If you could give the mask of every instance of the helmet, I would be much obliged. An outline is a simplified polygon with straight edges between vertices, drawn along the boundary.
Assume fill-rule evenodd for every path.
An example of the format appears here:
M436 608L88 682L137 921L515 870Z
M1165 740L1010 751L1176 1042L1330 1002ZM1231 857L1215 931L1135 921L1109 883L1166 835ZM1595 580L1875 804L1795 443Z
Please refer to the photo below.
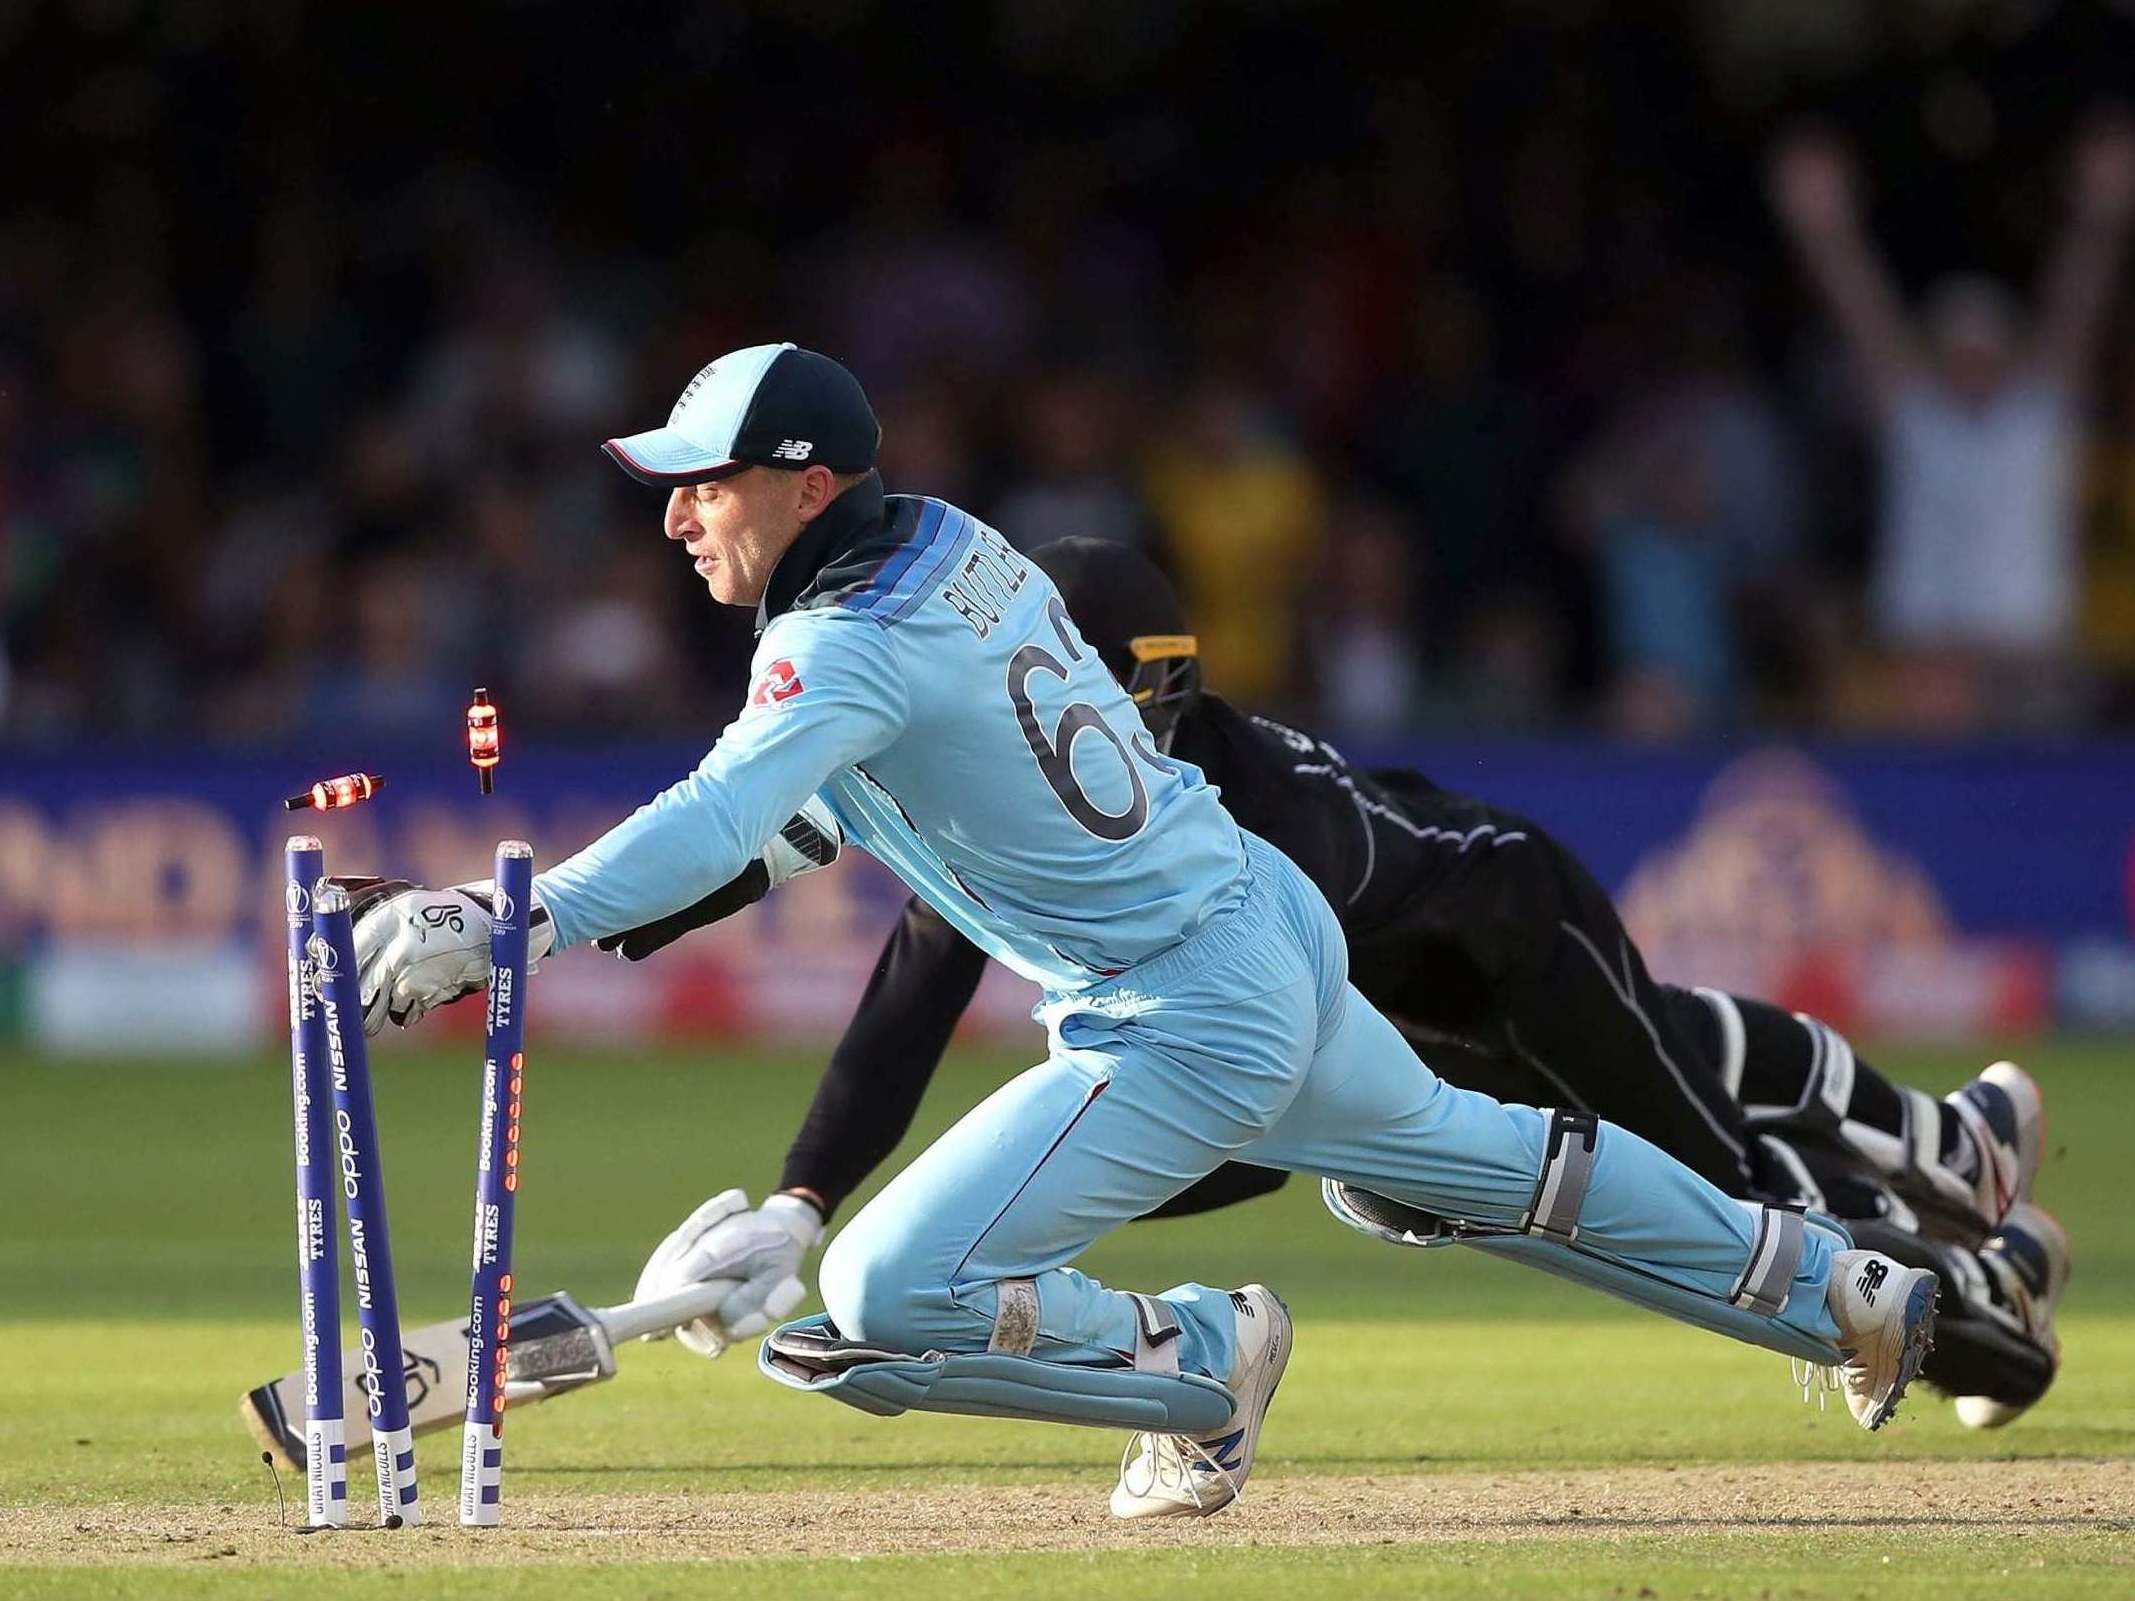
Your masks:
M1178 720L1193 708L1202 692L1197 644L1170 581L1154 563L1133 548L1109 540L1071 536L1030 551L1031 559L1054 580L1079 630L1134 700L1160 749L1169 751Z

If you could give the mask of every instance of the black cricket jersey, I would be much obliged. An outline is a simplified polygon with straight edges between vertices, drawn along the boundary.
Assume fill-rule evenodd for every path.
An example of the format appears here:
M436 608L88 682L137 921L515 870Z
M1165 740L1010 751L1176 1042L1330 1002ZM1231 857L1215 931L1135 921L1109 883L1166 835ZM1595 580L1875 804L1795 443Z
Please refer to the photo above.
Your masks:
M1238 824L1278 847L1306 872L1334 909L1353 943L1399 925L1419 891L1445 875L1449 859L1473 849L1492 850L1501 831L1524 833L1522 824L1505 825L1507 815L1440 788L1415 772L1374 772L1354 767L1329 743L1269 718L1243 712L1213 694L1204 694L1193 712L1180 720L1170 753L1199 766Z

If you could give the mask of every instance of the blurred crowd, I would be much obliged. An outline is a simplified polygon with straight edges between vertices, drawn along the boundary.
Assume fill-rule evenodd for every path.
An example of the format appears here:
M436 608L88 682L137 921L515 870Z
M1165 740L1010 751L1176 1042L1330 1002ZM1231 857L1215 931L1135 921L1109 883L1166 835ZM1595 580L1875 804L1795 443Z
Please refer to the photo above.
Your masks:
M2135 199L2135 143L2106 98L2135 20L2081 5L1504 4L1389 30L1381 11L1304 5L954 6L924 30L887 5L382 8L83 2L0 9L0 125L17 160L0 226L0 737L270 737L317 719L394 736L448 731L474 682L509 696L515 723L600 734L715 731L738 699L749 624L713 608L659 535L660 500L603 461L599 440L655 424L693 371L724 348L788 337L846 360L878 403L888 487L956 500L1024 546L1082 533L1144 545L1177 576L1215 687L1347 732L1593 728L1654 739L1754 729L1949 733L2135 723L2135 383L2121 247Z

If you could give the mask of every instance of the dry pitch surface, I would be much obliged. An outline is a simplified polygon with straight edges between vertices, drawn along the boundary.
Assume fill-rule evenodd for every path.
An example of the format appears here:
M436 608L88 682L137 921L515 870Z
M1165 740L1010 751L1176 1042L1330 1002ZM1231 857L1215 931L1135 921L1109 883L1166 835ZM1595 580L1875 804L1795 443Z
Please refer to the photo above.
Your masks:
M1871 1464L1791 1463L1751 1467L1271 1478L1254 1484L1238 1506L1215 1518L1124 1524L1106 1515L1102 1493L1085 1484L955 1485L863 1491L528 1495L515 1498L508 1530L474 1532L451 1526L302 1538L260 1521L257 1506L94 1506L0 1510L0 1561L37 1565L208 1562L242 1565L367 1567L649 1561L1133 1550L1166 1547L1493 1543L1759 1532L1777 1540L1802 1530L1997 1535L2135 1533L2135 1462L2039 1461ZM2135 1550L2126 1577L2135 1589Z

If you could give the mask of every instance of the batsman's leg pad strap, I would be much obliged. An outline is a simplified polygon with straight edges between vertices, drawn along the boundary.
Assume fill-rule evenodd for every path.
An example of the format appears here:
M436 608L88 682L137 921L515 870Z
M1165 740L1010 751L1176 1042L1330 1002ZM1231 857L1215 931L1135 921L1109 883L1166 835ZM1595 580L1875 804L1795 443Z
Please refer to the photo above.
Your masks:
M1818 1069L1813 1082L1816 1104L1811 1113L1824 1126L1835 1126L1847 1118L1851 1108L1857 1070L1856 1058L1849 1041L1823 1021L1802 1013L1795 1016L1815 1038Z
M1912 1196L1983 1220L1978 1184L1946 1163L1942 1154L1942 1119L1945 1103L1911 1087L1895 1086L1903 1112L1903 1134L1893 1137L1849 1121L1842 1130L1843 1141L1876 1163L1881 1171Z
M1551 1109L1544 1112L1548 1122L1544 1156L1530 1203L1519 1224L1521 1232L1543 1235L1568 1244L1577 1239L1577 1219L1593 1174L1599 1130L1598 1120L1590 1114Z
M1138 1372L1174 1377L1178 1375L1177 1342L1182 1329L1176 1314L1167 1302L1155 1297L1129 1292L1137 1307L1136 1347L1132 1366Z
M1902 1086L1892 1086L1899 1113L1898 1128L1893 1131L1854 1117L1842 1118L1828 1134L1834 1134L1837 1145L1857 1158L1880 1178L1901 1184L1910 1181L1932 1183L1922 1161L1939 1167L1939 1104L1921 1092ZM1927 1143L1924 1158L1920 1149L1923 1137Z
M1733 996L1718 990L1700 987L1693 991L1705 1004L1712 1014L1719 1032L1720 1044L1718 1066L1729 1097L1739 1101L1747 1051L1747 1039L1745 1022Z
M1464 1238L1461 1243L1602 1291L1680 1321L1819 1365L1839 1365L1845 1360L1835 1345L1799 1332L1767 1316L1598 1255L1581 1246L1540 1235L1478 1234Z
M1995 1153L2000 1142L1986 1117L1968 1095L1956 1095L1932 1104L1932 1117L1924 1105L1913 1121L1924 1128L1923 1140L1915 1146L1924 1172L1938 1189L1974 1209L1990 1225L1996 1221L1999 1208L1991 1198L2004 1191L2013 1195L2017 1177L2013 1168L2006 1171L1997 1184ZM1970 1140L1976 1164L1971 1180L1944 1160L1942 1145L1943 1120L1946 1113L1954 1116L1961 1133L1960 1141Z
M826 1317L820 1315L775 1329L759 1349L759 1370L788 1387L825 1395L876 1416L895 1416L911 1410L1053 1422L1162 1433L1209 1433L1225 1427L1234 1412L1233 1397L1223 1384L1203 1376L1060 1364L1001 1354L896 1353L838 1338Z
M1802 1256L1805 1230L1802 1212L1773 1206L1760 1206L1748 1260L1729 1293L1729 1303L1763 1317L1776 1317L1783 1309Z
M1934 1098L1919 1090L1900 1085L1905 1113L1903 1138L1906 1146L1909 1172L1923 1176L1930 1175L1941 1168L1941 1106Z
M1786 1104L1744 1100L1744 1118L1753 1125L1778 1126L1833 1135L1848 1121L1857 1074L1857 1062L1849 1041L1814 1016L1796 1012L1789 1019L1775 1012L1759 1020L1759 1031L1772 1055L1798 1061L1805 1050L1807 1059L1797 1088L1788 1087L1794 1098Z

